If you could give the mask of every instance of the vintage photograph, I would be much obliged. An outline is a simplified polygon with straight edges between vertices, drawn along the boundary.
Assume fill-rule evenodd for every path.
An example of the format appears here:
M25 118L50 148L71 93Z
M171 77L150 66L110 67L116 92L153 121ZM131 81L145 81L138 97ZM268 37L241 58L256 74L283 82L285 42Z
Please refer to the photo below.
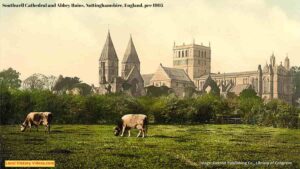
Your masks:
M95 168L187 169L212 168L239 169L247 168L295 169L300 167L300 1L294 0L188 0L42 0L1 0L0 6L0 168L57 168L61 169L88 168Z

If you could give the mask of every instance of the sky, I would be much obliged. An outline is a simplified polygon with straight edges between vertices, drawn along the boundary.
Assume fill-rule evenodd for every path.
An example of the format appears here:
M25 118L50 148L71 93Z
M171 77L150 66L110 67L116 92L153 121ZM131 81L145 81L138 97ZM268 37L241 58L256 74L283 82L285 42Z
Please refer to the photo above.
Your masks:
M193 0L186 1L178 0L110 0L94 1L74 0L73 3L110 3L114 2L121 3L155 3L164 3L164 8L85 8L81 9L75 8L3 8L1 3L28 3L33 2L38 3L38 1L20 0L1 0L0 15L0 70L12 67L21 73L22 81L34 73L41 73L47 75L77 76L85 83L98 85L98 60L109 29L120 62L121 62L131 34L141 62L141 74L153 73L161 62L165 66L172 66L172 48L175 41L176 45L193 43L193 38L197 44L207 45L211 42L212 58L212 72L235 72L256 70L259 64L265 65L274 51L278 65L288 55L292 66L300 66L300 1L296 0ZM70 1L47 0L48 3L69 3Z

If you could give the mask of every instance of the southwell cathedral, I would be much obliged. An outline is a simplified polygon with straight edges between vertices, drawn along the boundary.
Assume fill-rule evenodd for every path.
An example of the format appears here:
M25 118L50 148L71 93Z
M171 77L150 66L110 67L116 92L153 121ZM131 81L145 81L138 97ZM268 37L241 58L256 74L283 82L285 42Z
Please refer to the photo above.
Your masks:
M211 50L210 43L208 46L196 44L195 43L178 45L174 43L173 50L173 67L167 67L160 64L153 74L147 74L141 75L140 70L140 61L131 36L122 61L121 76L118 75L119 69L119 61L109 32L99 60L99 84L98 93L102 94L118 92L122 91L135 96L145 95L148 88L155 87L161 87L163 86L168 88L179 97L185 97L188 89L194 89L200 93L208 92L217 87L221 95L227 96L227 94L232 93L238 95L242 90L251 88L255 90L259 96L266 100L275 99L279 99L291 103L293 94L293 77L290 68L290 62L288 57L285 58L284 62L276 63L276 58L273 53L270 57L270 61L263 66L258 65L256 69L252 71L237 72L229 73L211 73Z

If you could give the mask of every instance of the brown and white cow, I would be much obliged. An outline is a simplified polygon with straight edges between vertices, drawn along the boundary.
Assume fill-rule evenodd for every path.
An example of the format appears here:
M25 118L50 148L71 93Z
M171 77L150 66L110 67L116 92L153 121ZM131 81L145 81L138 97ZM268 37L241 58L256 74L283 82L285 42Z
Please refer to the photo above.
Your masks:
M29 127L29 131L31 131L31 127L32 125L36 126L37 130L39 125L43 125L46 126L45 131L46 132L50 133L50 124L52 120L52 113L50 112L30 112L27 116L25 120L21 125L21 132L23 132L25 131L27 127Z
M128 132L128 137L130 137L130 130L134 128L135 128L139 130L139 132L137 136L138 138L142 132L142 137L144 138L147 132L147 128L148 120L146 115L142 114L129 114L122 116L121 120L115 128L114 127L115 132L115 136L117 136L121 134L122 137L126 129Z

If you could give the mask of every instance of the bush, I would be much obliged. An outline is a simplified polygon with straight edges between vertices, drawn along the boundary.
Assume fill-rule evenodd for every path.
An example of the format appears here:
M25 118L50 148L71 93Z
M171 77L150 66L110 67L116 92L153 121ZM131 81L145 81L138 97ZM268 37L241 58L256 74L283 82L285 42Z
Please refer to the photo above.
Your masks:
M70 124L91 124L114 123L122 116L126 114L146 114L151 122L160 123L173 123L177 124L192 123L208 123L212 121L218 122L218 117L241 117L243 122L247 124L255 124L267 126L295 128L299 125L299 109L278 100L273 100L265 104L263 103L262 99L258 97L251 91L246 92L238 97L237 96L226 99L212 94L207 94L191 98L178 98L174 95L155 97L148 96L138 97L133 97L122 94L97 95L79 96L60 94L54 94L46 90L31 90L33 91L10 89L2 86L0 92L1 124L12 124L21 123L29 112L34 111L49 111L54 113L53 123Z

